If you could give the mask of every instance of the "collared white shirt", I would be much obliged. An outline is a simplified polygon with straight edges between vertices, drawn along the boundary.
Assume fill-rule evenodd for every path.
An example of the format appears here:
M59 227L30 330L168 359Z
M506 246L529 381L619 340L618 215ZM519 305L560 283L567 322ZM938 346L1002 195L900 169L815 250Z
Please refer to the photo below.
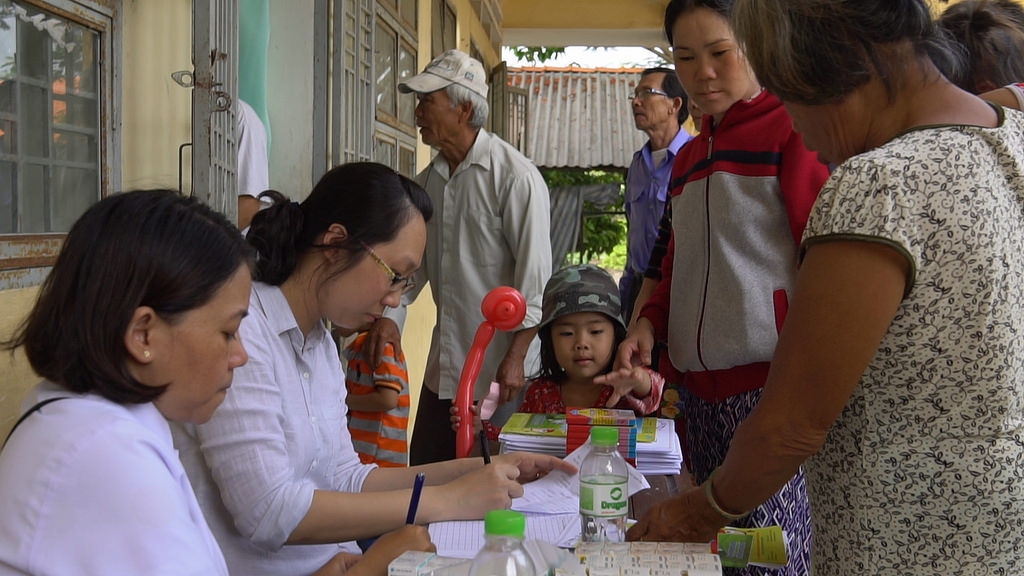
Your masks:
M509 144L481 129L464 161L451 173L446 159L439 153L417 179L433 200L434 216L428 224L427 244L423 264L416 276L418 287L430 283L437 314L424 376L424 385L444 399L454 398L463 366L477 330L484 319L481 310L482 301L491 289L505 285L518 289L527 301L527 315L520 326L508 332L497 330L485 355L476 385L475 397L479 399L486 393L516 331L536 326L540 320L543 289L552 271L550 232L550 198L546 184L534 164ZM527 379L537 370L540 344L535 339L530 347L525 366ZM387 314L401 324L404 319L404 308ZM419 292L413 290L402 301L409 304Z
M236 134L238 142L238 161L237 172L238 194L256 197L262 192L270 188L269 181L269 167L267 137L265 128L260 118L252 107L244 101L239 99L236 120Z
M248 316L241 322L239 335L250 357L246 365L235 369L232 386L210 422L199 426L174 426L175 442L211 528L221 546L232 574L253 575L311 574L341 550L359 552L353 542L342 547L336 544L283 546L286 540L309 510L315 490L359 492L367 475L376 467L362 464L353 448L346 421L344 373L336 347L321 321L305 339L280 288L254 281Z
M168 424L152 403L123 406L96 395L75 395L52 383L44 382L30 390L22 410L51 397L69 397L49 404L26 418L0 454L0 574L128 576L228 575L224 559L205 521L172 444Z

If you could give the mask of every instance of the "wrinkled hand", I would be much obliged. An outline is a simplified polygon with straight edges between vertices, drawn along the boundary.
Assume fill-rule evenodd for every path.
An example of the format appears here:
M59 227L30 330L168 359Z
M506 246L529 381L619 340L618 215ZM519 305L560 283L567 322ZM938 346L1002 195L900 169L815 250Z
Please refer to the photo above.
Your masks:
M406 525L393 531L386 533L378 538L374 543L362 556L357 563L349 568L349 576L367 574L379 575L387 573L390 562L406 551L411 550L433 552L437 551L435 545L431 542L427 526L411 525Z
M479 407L475 405L471 405L470 410L473 415L473 433L476 434L482 429L482 422L479 416ZM453 404L449 409L450 415L450 421L453 431L457 431L462 418L459 416L457 407Z
M364 351L369 360L371 365L375 368L380 364L382 356L386 347L386 344L391 343L394 347L396 356L401 354L401 335L397 325L392 319L382 317L376 320L368 331Z
M516 354L506 354L498 367L495 379L500 385L500 390L499 403L504 404L513 399L526 384L524 369L524 358L520 357Z
M618 370L623 368L630 369L640 366L651 366L651 356L654 345L653 327L646 318L640 318L635 326L628 332L626 337L619 346L616 355L613 369Z
M579 470L572 464L554 456L538 454L529 452L514 452L512 453L492 457L492 462L508 463L516 467L518 474L515 478L519 483L527 483L542 477L555 470L561 471L574 476Z
M726 525L726 521L710 511L701 486L688 490L649 509L645 515L632 527L627 531L626 539L630 541L704 542L709 542L715 539L720 528Z
M621 368L593 378L594 383L607 385L613 389L611 395L606 403L605 407L612 408L617 405L622 398L630 393L646 389L648 394L651 388L650 377L645 368L638 366L631 368ZM643 397L647 395L636 393L636 397Z

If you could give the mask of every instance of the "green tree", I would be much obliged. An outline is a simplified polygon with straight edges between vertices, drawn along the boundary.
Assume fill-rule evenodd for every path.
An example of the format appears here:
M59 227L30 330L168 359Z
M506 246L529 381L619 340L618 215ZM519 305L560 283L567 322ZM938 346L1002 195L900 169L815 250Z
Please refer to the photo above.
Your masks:
M565 53L565 47L537 47L518 46L511 48L512 53L520 60L524 60L534 64L538 63L542 63L555 57Z
M620 270L624 267L625 257L626 224L623 212L624 195L621 191L618 198L611 206L599 207L589 202L584 202L582 231L575 251L571 251L560 265L596 261L603 267L613 270ZM624 174L618 171L565 169L542 169L541 172L549 188L595 184L617 184L624 187Z

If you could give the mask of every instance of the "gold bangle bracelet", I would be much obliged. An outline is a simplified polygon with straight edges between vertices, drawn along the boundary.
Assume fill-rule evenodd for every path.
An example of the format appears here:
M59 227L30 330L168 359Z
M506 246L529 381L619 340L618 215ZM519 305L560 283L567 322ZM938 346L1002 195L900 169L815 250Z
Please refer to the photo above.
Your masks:
M708 478L704 484L704 490L707 502L715 512L724 518L731 521L741 519L747 516L749 512L741 514L735 514L728 512L722 508L716 500L713 492L712 481L717 471L717 467Z

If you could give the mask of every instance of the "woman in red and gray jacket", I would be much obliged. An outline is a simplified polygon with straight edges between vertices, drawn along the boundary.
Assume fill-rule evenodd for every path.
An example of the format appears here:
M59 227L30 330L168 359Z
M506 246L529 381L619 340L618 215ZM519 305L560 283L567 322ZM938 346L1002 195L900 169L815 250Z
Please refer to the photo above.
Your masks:
M620 364L648 363L654 340L667 340L671 363L683 374L682 401L686 418L686 456L697 483L704 483L722 461L736 427L756 405L765 382L796 275L798 244L812 206L829 169L805 148L781 102L761 88L727 22L732 0L672 0L666 9L665 30L673 49L676 71L686 91L704 113L700 134L677 154L670 185L673 236L662 264L662 279L618 353ZM735 522L739 527L781 524L789 535L790 561L785 569L771 574L808 574L811 531L803 472L763 506ZM761 569L751 568L742 573L756 574Z

